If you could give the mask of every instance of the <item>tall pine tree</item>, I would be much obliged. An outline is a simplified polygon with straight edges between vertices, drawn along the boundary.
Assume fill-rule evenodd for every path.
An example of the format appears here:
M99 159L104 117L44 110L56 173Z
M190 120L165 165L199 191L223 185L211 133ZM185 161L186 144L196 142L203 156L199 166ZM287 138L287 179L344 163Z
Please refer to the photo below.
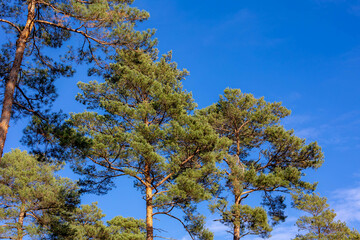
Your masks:
M85 112L77 114L72 114L69 123L76 130L76 134L84 136L87 141L77 141L71 131L60 138L63 146L72 143L72 154L77 172L88 176L81 182L86 189L100 193L104 193L111 188L112 179L125 175L132 177L135 181L135 186L140 189L146 202L146 239L153 239L153 217L159 214L163 214L179 220L194 239L212 239L212 234L204 229L204 219L196 214L194 203L210 198L216 190L216 163L221 157L221 149L227 142L220 138L202 116L193 116L191 113L195 107L191 94L183 90L181 82L188 73L184 70L178 70L176 64L171 61L171 54L165 55L158 60L147 54L137 51L123 51L120 55L117 63L112 65L112 75L102 83L94 81L87 83L78 83L82 93L77 96L77 100L87 106L93 112ZM173 209L181 209L185 214L185 219L173 215Z
M303 169L317 168L321 165L323 156L319 146L315 143L305 144L305 140L295 137L292 131L286 131L279 123L281 119L291 113L279 103L268 103L263 98L257 99L252 95L242 93L237 89L226 89L223 95L217 103L199 112L199 115L205 116L220 136L228 138L232 143L228 151L228 155L224 160L222 167L224 174L224 188L228 189L231 197L220 197L218 202L211 206L213 210L221 215L221 222L228 226L232 229L233 239L237 240L248 235L258 235L264 237L268 236L272 229L270 222L274 224L285 219L284 212L284 197L281 193L293 188L314 190L315 185L302 181ZM262 193L262 206L252 207L246 204L246 200L257 193ZM271 216L271 222L267 217Z
M124 47L132 49L150 49L154 43L151 39L152 31L139 32L134 29L136 23L145 20L149 17L148 13L130 6L134 0L59 0L15 0L13 1L2 1L0 5L0 21L4 27L9 42L5 43L0 53L0 79L4 86L4 93L0 123L0 159L2 155L12 113L34 115L43 119L47 118L44 110L51 105L57 95L54 86L54 80L61 76L69 76L73 75L73 69L68 60L95 62L98 70L107 68L104 59L104 54L113 49ZM77 42L81 42L77 49L71 47L66 56L52 58L47 55L48 48L59 48L74 35L78 37L71 42L73 46ZM96 54L98 49L102 50L102 54Z
M102 220L105 216L100 208L97 207L97 203L93 203L90 205L83 205L73 211L66 217L62 217L54 218L47 227L48 237L50 239L73 240L73 239L80 240L94 239L99 240L143 240L146 235L146 226L144 221L135 219L131 217L127 218L116 216L105 224Z
M5 239L15 239L20 240L27 236L38 239L46 235L48 227L54 218L64 213L73 211L79 202L79 198L77 186L68 179L55 176L54 171L59 170L61 166L44 163L39 163L35 157L16 149L9 153L5 154L0 164L0 220L2 224L0 227L0 238Z
M307 213L309 215L300 217L296 224L300 232L304 232L305 230L305 234L298 234L294 240L327 239L336 240L360 240L360 233L356 230L352 230L343 222L339 220L335 220L336 214L333 209L329 209L329 206L325 197L321 197L315 193L311 194L306 194L301 193L297 194L293 194L293 205L294 207Z

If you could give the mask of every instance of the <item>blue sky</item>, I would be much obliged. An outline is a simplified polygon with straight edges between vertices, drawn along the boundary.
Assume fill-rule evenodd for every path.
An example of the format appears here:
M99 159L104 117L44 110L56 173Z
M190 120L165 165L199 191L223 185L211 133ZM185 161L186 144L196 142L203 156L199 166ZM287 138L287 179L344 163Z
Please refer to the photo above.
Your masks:
M328 197L331 207L335 208L340 218L353 227L360 228L360 93L360 0L299 0L295 1L281 0L274 1L264 0L195 1L185 0L135 0L135 5L150 12L150 20L141 24L141 28L156 28L161 54L172 49L174 58L181 68L187 68L191 74L184 83L186 89L192 92L199 107L205 107L217 101L219 95L226 87L239 88L244 92L253 94L257 97L265 96L266 101L281 101L283 105L292 110L292 116L283 121L287 129L294 129L297 135L311 141L317 141L325 153L325 162L322 168L315 172L309 172L308 179L319 182L318 192ZM123 179L118 181L119 187L107 195L101 197L90 195L84 196L84 203L98 201L99 205L110 218L116 215L132 216L141 218L145 216L144 204L139 193L133 191L131 180ZM73 79L58 82L59 98L57 106L63 108L65 112L79 112L83 108L72 100L77 92L76 82L90 80L80 69ZM275 229L273 239L289 239L295 235L297 230L293 226L299 213L289 209L289 220ZM166 229L164 235L179 239L188 239L180 224L162 217L160 221L155 221L156 226ZM26 124L26 120L21 120L11 126L6 149L19 147L25 149L18 142L21 136L22 127ZM226 239L227 235L223 226L211 221L215 217L206 213L209 218L208 226L216 232L216 239Z

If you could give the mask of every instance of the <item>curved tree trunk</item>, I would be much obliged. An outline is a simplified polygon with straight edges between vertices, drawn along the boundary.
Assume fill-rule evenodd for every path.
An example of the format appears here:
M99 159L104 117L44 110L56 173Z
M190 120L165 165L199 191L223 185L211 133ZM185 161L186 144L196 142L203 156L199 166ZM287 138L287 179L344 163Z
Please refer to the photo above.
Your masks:
M29 37L34 25L35 15L35 1L30 1L28 7L28 15L26 24L24 28L21 32L19 37L16 43L16 50L14 62L5 85L5 89L0 122L0 160L2 156L5 143L10 121L12 108L14 99L14 95L18 77L24 54L26 46L26 43Z

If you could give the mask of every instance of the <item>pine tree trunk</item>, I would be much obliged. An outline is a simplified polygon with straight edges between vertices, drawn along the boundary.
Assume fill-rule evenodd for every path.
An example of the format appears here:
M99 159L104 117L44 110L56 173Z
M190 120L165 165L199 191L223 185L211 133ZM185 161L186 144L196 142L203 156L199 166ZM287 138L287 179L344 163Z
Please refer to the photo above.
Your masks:
M233 240L240 240L240 226L236 225L234 225L234 235Z
M238 192L238 189L234 189L239 185L239 181L236 177L233 181L233 187L234 187L233 191L235 199L234 202L235 205L238 206L241 204L241 194L242 193ZM236 224L234 224L234 233L233 240L240 240L240 224L238 223ZM237 156L236 154L237 159L237 163L242 169L243 171L243 166L241 162L240 161L239 154L240 156L240 141L238 137L237 142Z
M233 240L240 240L240 227L239 223L235 223L237 224L234 224ZM233 204L238 205L240 205L240 196L242 195L237 196L239 195L235 195L235 203ZM235 221L237 221L236 219Z
M18 225L17 230L17 240L22 240L23 238L23 223L25 216L26 215L23 207L21 207L21 211L19 215Z
M12 108L14 99L14 95L18 77L26 46L26 43L33 28L35 16L35 2L31 1L28 6L28 15L26 24L19 37L16 43L16 50L14 62L8 77L6 80L4 96L0 121L0 160L2 156L5 143L10 121Z
M153 240L153 202L152 204L153 196L153 190L151 186L151 179L150 172L151 166L149 162L147 161L146 160L144 171L146 186L146 234L146 240Z
M146 227L147 235L146 240L153 240L153 208L152 201L153 195L151 187L146 187Z

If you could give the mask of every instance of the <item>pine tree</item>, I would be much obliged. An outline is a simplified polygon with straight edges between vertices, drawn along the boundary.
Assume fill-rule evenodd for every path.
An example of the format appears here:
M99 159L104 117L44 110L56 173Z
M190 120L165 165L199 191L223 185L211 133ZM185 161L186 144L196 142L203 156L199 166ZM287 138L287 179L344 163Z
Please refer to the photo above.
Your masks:
M300 217L296 224L300 232L301 231L306 231L306 234L298 234L294 240L308 240L312 239L331 240L342 240L349 239L353 240L360 239L360 233L356 230L352 230L343 222L339 220L335 221L336 214L333 209L329 209L329 206L325 197L321 197L315 193L311 194L301 194L292 194L293 198L293 206L298 209L303 211L309 214L311 216L304 216Z
M46 121L46 110L57 96L54 85L54 80L61 76L71 76L74 71L69 60L95 62L99 69L107 69L104 59L104 53L108 54L113 49L124 47L134 49L150 49L155 42L150 39L153 34L151 30L140 32L134 29L136 23L145 20L149 17L148 13L130 6L134 0L59 0L29 0L25 1L16 0L12 1L2 1L0 5L0 23L4 23L9 42L4 44L0 54L0 64L1 68L0 77L5 87L0 124L0 159L2 155L10 120L14 111L19 115L35 115ZM58 56L54 59L45 54L51 48L60 48L64 42L70 39L74 35L78 37L70 43L75 46L75 41L82 42L77 50L72 48L63 56ZM102 50L102 54L97 54L97 49Z
M146 239L146 226L145 221L132 218L133 217L126 218L119 216L118 216L107 222L108 228L108 233L109 231L111 237L108 239L115 240L141 240Z
M226 141L219 137L202 116L192 116L191 112L195 106L191 94L183 90L181 82L188 73L184 70L178 70L176 64L171 61L171 54L165 55L158 60L150 55L134 51L122 51L116 64L111 65L113 74L102 83L94 81L87 83L78 83L82 93L77 96L77 100L84 104L94 112L73 113L69 122L76 130L76 134L70 131L61 137L61 144L71 146L72 152L71 159L75 159L75 167L78 173L88 176L81 181L85 189L93 192L104 193L112 187L112 180L123 175L132 177L135 181L135 186L142 191L146 204L146 239L153 239L153 216L160 214L164 214L181 221L193 238L212 239L212 234L203 229L204 219L196 213L194 203L210 198L216 187L216 161L221 159L221 150ZM177 208L181 210L186 214L184 221L172 214L172 210ZM81 142L74 138L75 134L84 136L86 140Z
M286 192L290 189L314 189L315 185L302 181L303 169L317 168L321 165L323 156L319 147L316 143L305 144L305 140L295 137L293 131L286 131L279 123L281 119L291 113L279 103L268 103L263 98L257 99L252 95L242 93L237 89L226 89L223 95L217 103L199 112L199 115L205 116L220 136L228 138L232 143L225 158L222 167L224 174L224 187L231 197L220 196L218 201L212 205L212 210L220 214L222 223L232 228L233 240L238 240L247 235L258 235L264 237L269 236L272 229L271 225L285 220L284 210L286 206L284 202L285 198L281 193ZM262 193L262 206L254 207L245 204L245 199L257 193ZM270 215L271 220L267 219Z
M5 154L0 164L0 220L2 224L0 227L0 238L13 239L21 240L25 236L33 237L38 239L42 236L46 235L47 229L54 216L57 216L64 212L70 212L75 208L79 201L79 197L76 185L72 183L69 179L54 176L54 171L59 170L61 166L38 162L35 157L16 149L9 153Z
M99 240L141 240L145 239L146 233L146 226L144 221L132 218L133 217L126 218L119 216L115 217L104 225L103 219L105 216L100 208L97 207L97 203L93 203L90 205L82 205L70 214L69 218L57 219L50 225L49 231L50 239L73 240L73 239L80 240L94 239Z

